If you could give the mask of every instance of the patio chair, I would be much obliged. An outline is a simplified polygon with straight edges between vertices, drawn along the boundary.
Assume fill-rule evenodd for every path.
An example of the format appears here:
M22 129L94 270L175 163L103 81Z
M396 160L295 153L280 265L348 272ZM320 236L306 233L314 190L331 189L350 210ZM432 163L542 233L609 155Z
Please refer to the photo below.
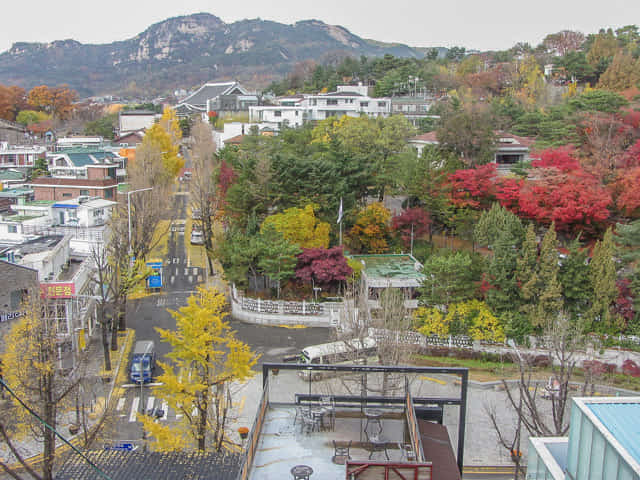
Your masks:
M335 429L335 401L332 397L328 396L320 397L320 405L329 416L329 426L332 431Z
M344 444L338 445L338 441L337 443L336 440L333 440L334 454L332 458L332 462L336 464L345 464L347 460L351 460L350 452L350 448L352 444L351 439L346 445Z
M405 461L412 462L416 460L416 456L413 449L412 445L408 443L398 443L398 448L400 449L402 457L402 461Z
M316 417L307 409L301 408L299 414L301 421L301 428L300 433L306 428L308 433L318 430L320 426L318 421Z

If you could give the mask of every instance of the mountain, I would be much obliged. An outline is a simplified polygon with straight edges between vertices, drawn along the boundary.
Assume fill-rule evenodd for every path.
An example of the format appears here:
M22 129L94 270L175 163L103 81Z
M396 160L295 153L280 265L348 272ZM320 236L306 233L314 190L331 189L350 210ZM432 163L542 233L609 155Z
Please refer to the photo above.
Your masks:
M56 85L66 83L83 95L115 93L147 94L166 92L177 87L189 88L211 80L238 79L254 86L260 86L287 73L296 63L307 60L320 62L345 55L381 56L387 53L404 57L423 57L422 52L401 44L391 44L362 39L340 26L329 25L317 20L307 20L288 25L259 19L243 20L228 24L212 14L201 13L171 18L153 25L132 39L99 45L83 44L74 40L54 41L50 43L16 43L7 51L0 54L0 84L13 84L28 88L41 84Z

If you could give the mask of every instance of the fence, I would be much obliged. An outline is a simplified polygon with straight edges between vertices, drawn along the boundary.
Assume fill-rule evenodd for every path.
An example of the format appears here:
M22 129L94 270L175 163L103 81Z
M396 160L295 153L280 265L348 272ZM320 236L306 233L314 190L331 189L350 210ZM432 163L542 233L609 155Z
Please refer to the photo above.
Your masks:
M371 328L368 335L372 337L378 342L388 340L391 335L395 338L391 339L396 343L401 344L423 346L433 346L453 348L473 348L473 341L471 337L465 335L442 337L435 335L426 336L414 331L405 331L399 332L382 329Z
M39 225L23 225L23 234L50 235L56 235L69 236L74 240L78 240L99 243L101 243L108 239L108 232L106 227L97 227L91 228Z
M250 471L254 459L261 431L269 401L269 382L268 376L265 376L263 383L263 392L254 422L247 438L247 445L241 465L240 471L236 480L248 480Z
M406 399L405 404L406 415L411 443L412 448L415 453L415 458L417 462L423 462L424 458L423 447L419 430L417 417L409 389L407 388L405 399Z

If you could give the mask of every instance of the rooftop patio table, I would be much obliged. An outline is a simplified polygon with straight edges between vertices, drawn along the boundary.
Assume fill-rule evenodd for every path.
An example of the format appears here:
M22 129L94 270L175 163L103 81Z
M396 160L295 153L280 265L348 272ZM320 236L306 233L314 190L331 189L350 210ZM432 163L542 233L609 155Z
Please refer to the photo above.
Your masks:
M304 465L297 465L291 468L291 473L294 479L295 480L309 480L309 476L313 474L313 470L310 466Z

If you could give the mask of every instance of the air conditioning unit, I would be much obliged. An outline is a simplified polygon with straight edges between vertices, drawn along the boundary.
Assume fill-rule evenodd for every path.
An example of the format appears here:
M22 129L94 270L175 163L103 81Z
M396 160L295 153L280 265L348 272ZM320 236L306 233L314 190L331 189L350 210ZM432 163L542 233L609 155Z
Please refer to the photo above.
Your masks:
M89 196L83 195L78 197L78 203L81 204L85 203L89 201L91 197Z

